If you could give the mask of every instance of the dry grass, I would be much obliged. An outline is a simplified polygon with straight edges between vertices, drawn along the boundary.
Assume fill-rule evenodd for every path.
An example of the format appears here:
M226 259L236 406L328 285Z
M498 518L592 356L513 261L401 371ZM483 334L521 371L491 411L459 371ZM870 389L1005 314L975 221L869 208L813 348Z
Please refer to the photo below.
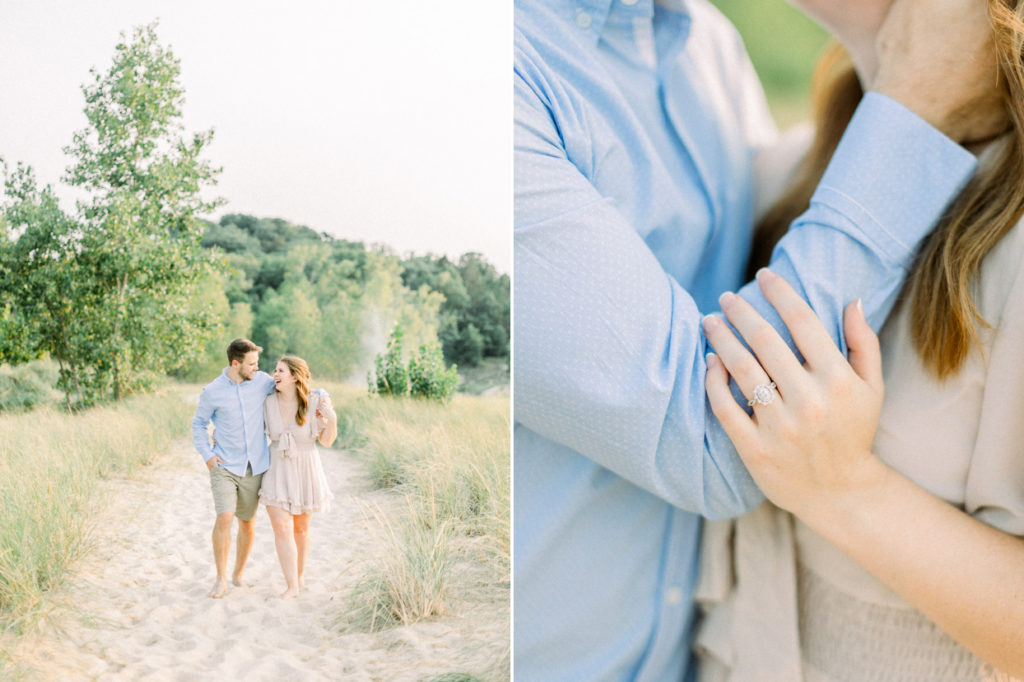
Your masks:
M492 569L496 581L507 580L509 563L510 481L509 397L505 395L482 397L456 395L448 405L413 399L371 398L348 387L328 386L346 423L339 444L364 456L374 488L390 488L405 499L398 518L390 518L375 510L388 551L371 569L354 594L352 605L344 620L359 628L375 630L442 614L447 610L446 596L459 587L450 583L450 568L456 558L452 543L458 536L474 536L485 547L484 560Z
M449 585L448 576L452 561L450 545L450 528L446 525L428 529L413 521L411 516L396 520L391 519L379 509L373 509L372 513L378 522L383 534L385 551L354 588L350 610L344 614L350 630L380 631L397 625L410 624L431 616L446 615Z
M49 592L62 581L69 566L88 549L91 512L99 502L95 495L97 482L112 475L130 472L164 452L172 439L186 434L192 409L176 393L165 393L133 398L116 405L97 408L75 415L48 408L27 413L0 416L0 629L20 631L32 623L44 608Z

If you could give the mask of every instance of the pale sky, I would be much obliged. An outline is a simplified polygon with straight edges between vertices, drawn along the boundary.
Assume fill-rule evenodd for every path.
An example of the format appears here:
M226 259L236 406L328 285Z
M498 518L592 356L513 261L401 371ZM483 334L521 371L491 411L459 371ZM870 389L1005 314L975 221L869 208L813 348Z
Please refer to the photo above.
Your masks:
M408 252L457 255L467 251L481 251L502 273L511 271L512 178L511 95L512 3L504 0L296 1L292 2L184 0L36 0L29 2L0 1L0 155L11 164L20 160L34 166L39 182L53 184L67 209L73 208L73 195L58 182L70 160L60 151L85 124L81 88L91 67L108 70L120 32L159 19L158 38L181 60L186 133L214 127L215 137L205 156L223 169L215 193L229 200L212 218L232 212L281 218L347 239L387 244L401 254Z

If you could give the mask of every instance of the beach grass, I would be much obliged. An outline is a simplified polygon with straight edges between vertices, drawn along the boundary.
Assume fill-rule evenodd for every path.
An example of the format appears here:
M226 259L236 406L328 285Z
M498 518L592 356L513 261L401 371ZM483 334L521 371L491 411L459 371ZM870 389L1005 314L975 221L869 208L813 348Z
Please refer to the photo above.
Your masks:
M385 549L353 589L352 607L345 615L349 630L375 632L399 625L407 625L432 616L446 615L449 584L449 573L453 559L450 542L451 530L447 523L429 529L414 521L412 514L393 519L378 508L371 511L382 532Z
M25 630L40 615L52 590L59 585L74 562L88 549L91 514L101 502L96 495L98 482L111 476L129 473L163 453L174 438L185 436L193 409L176 392L166 391L155 394L133 397L114 405L99 407L72 415L53 407L0 416L0 629L17 633Z
M459 587L452 584L450 568L459 557L459 537L474 537L473 548L483 548L479 560L491 567L495 581L507 580L509 566L511 497L509 397L505 395L479 396L457 395L446 405L417 399L370 397L344 386L327 386L341 415L346 414L351 423L346 440L357 445L347 448L365 460L371 488L391 490L403 500L389 516L374 510L387 551L367 568L366 576L354 592L345 620L349 627L373 631L446 613L448 596Z

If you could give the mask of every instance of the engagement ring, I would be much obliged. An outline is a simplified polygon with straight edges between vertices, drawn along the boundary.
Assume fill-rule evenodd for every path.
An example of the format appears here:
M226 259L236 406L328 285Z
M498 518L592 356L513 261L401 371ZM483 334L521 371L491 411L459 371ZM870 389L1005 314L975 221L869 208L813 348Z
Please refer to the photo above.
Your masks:
M752 407L756 404L767 405L774 399L775 395L776 383L773 381L768 384L759 384L754 389L753 395L754 397L748 400L748 406Z

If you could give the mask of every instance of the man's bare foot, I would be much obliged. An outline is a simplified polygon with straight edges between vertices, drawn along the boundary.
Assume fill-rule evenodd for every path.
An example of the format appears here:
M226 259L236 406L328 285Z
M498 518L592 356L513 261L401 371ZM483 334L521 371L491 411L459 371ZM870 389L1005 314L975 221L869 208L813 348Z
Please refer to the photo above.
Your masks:
M285 592L280 595L280 598L285 599L294 598L298 597L299 593L299 588L288 588Z
M222 580L217 580L215 584L209 593L209 597L217 599L221 598L227 593L227 586L226 581Z

